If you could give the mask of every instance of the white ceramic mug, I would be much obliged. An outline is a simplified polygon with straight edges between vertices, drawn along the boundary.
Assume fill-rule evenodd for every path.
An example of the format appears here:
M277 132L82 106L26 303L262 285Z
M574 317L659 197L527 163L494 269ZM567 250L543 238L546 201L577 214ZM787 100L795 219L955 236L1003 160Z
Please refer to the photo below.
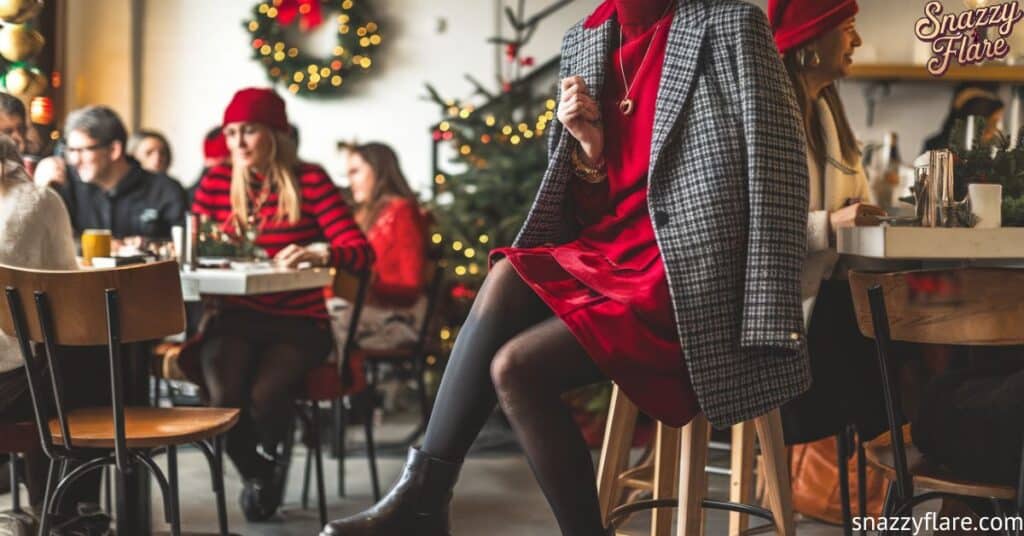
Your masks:
M996 228L1001 227L1002 185L996 184L973 183L968 185L968 194L971 213L978 219L975 228Z

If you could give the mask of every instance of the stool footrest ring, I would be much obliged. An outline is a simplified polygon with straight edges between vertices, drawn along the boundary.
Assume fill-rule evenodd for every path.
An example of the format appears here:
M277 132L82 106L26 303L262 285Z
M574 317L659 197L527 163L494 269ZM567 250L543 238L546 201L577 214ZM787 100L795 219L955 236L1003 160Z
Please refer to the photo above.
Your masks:
M609 516L610 524L615 525L618 520L628 515L639 511L660 508L674 508L678 506L678 498L667 498L663 499L637 501L615 508ZM761 518L773 523L774 519L772 513L766 509L746 504L723 501L704 499L701 507L708 509L723 510L741 513Z

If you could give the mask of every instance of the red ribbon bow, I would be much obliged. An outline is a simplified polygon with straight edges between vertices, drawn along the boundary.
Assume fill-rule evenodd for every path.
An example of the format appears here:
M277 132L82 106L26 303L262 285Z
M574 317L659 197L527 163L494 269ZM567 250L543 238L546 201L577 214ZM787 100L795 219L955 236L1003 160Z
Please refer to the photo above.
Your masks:
M278 6L278 21L283 26L288 26L297 16L299 19L299 26L301 31L309 31L319 26L323 21L322 10L321 5L319 0L281 0Z

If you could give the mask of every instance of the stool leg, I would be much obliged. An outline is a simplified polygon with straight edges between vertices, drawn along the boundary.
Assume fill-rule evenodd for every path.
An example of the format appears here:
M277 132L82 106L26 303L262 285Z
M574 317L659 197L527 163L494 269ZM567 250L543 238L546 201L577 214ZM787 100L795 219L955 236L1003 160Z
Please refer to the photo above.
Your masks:
M750 504L754 486L754 461L755 427L751 421L746 421L732 426L730 480L730 502L745 504ZM749 516L736 512L729 512L729 536L739 536L749 528Z
M603 523L607 526L611 512L617 504L620 494L619 476L626 468L635 430L638 413L638 409L617 386L613 385L610 405L597 473L597 483L600 511Z
M777 409L754 419L761 448L766 480L766 490L777 533L781 536L795 536L795 525L793 515L792 495L787 458L784 442L780 413Z
M699 414L682 429L680 473L679 482L677 536L699 536L703 534L703 514L702 503L707 490L706 469L710 428L708 422L703 414Z
M659 422L657 426L654 448L654 475L652 495L654 500L672 498L678 489L680 454L681 429L666 426ZM652 511L650 536L671 536L673 516L674 512L668 508L657 508Z

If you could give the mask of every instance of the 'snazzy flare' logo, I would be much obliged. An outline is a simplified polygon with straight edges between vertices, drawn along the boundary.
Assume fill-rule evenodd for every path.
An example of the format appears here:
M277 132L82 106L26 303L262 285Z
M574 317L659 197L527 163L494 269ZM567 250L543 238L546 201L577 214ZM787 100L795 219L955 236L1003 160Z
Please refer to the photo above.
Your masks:
M1024 15L1024 11L1016 1L1005 2L962 12L958 14L951 13L943 14L943 5L938 1L932 1L925 5L925 16L915 23L915 35L923 41L932 43L931 49L934 55L927 63L928 71L935 76L941 76L947 72L954 57L960 65L980 63L984 61L1004 58L1009 54L1010 48L1007 40L1017 23ZM991 41L985 34L985 30L991 26L997 29L998 37Z

